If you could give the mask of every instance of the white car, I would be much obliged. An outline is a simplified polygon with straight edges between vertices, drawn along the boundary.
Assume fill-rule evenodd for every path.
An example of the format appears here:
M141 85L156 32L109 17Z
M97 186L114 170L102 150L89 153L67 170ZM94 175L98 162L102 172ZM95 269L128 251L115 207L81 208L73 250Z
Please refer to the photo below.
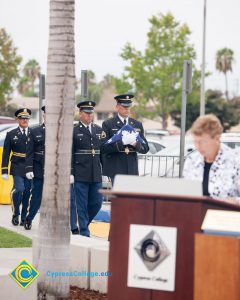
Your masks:
M148 144L149 146L149 150L148 154L155 154L160 151L164 149L165 147L161 142L151 139L147 139Z
M0 132L1 132L5 130L10 130L12 128L16 127L17 125L16 121L15 123L12 123L0 124Z
M145 154L147 155L139 155L138 166L140 176L146 176L169 177L178 177L179 163L180 148L179 143L173 146L167 147L153 155ZM189 154L194 150L194 146L193 142L186 142L185 147L185 155Z
M158 129L154 129L156 130L145 130L145 134L147 138L160 139L165 136L169 136L170 134L168 130Z
M149 154L143 155L139 155L138 168L139 166L139 175L142 176L172 177L179 177L179 168L180 146L180 141L179 137L172 140L170 144L168 140L162 140L163 144L167 145L168 142L170 146L166 146L166 148L158 152L153 155ZM240 134L233 134L227 133L222 135L221 142L234 149L240 148ZM192 137L186 137L185 142L185 146L184 155L185 157L191 153L196 150Z
M6 125L11 125L10 127L3 129L5 130L0 131L0 146L1 148L4 144L4 141L7 134L7 132L8 132L18 127L19 126L16 122L15 124L8 124ZM38 123L32 123L34 124L30 124L29 127L32 128L33 128L39 125Z
M221 137L221 142L227 145L231 148L233 149L237 148L240 148L240 133L223 133Z

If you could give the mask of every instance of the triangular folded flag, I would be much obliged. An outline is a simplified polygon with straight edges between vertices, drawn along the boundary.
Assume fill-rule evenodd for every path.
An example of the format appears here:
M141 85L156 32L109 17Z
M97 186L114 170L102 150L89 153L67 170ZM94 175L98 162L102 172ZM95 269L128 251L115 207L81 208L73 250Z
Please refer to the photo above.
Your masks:
M136 137L136 141L145 144L145 142L141 137L138 132L136 132L134 128L131 125L127 124L121 128L121 129L117 131L117 133L112 136L106 143L107 144L111 144L116 142L121 141L124 134L128 134L133 132L137 134Z

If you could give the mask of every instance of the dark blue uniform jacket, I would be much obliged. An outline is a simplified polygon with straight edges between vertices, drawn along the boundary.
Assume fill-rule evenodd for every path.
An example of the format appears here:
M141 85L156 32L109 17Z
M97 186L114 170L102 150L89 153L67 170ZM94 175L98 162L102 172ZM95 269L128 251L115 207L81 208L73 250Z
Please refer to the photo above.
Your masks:
M106 141L106 136L101 127L95 124L91 124L92 132L90 133L86 127L80 122L74 126L73 135L72 158L72 173L75 177L75 181L90 182L90 183L97 182L102 182L102 168L100 156L100 145Z
M130 117L127 123L132 126L145 142L143 143L137 142L136 146L128 145L123 145L122 140L111 144L103 144L101 148L103 156L103 175L113 178L117 174L138 175L138 169L137 152L144 154L148 152L149 150L148 144L144 136L144 131L142 123ZM124 124L123 123L118 116L116 116L103 122L102 127L106 135L106 140L110 139Z
M17 128L12 130L8 132L5 139L4 144L2 159L2 174L8 174L8 170L9 158L11 160L10 175L25 177L26 171L25 172L26 154L26 149L27 141L28 137L31 133L31 129L29 127L28 130L28 136L25 136L22 133L19 127ZM10 158L11 150L12 154L11 159Z
M45 150L45 124L43 124L33 128L30 135L29 135L26 152L26 173L30 172L34 172L34 177L42 179L44 175Z

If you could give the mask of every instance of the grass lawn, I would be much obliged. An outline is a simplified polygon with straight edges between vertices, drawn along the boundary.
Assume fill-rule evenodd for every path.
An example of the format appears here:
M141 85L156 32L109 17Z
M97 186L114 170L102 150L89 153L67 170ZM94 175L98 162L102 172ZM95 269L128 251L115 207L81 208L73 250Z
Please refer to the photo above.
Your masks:
M0 228L0 248L17 248L28 247L32 247L32 240L29 238L14 232L1 227Z

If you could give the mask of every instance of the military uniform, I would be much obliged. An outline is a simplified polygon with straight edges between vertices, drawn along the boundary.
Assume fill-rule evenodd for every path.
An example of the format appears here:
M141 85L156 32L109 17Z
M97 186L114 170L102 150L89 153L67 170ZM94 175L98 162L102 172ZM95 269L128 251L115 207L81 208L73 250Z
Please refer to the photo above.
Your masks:
M30 135L28 141L26 152L26 173L33 172L34 176L33 181L33 186L31 198L30 198L28 210L25 223L24 225L25 229L31 229L31 223L39 209L41 204L42 195L43 187L44 168L45 152L45 124L42 124L33 129L32 130Z
M8 174L8 168L9 158L11 162L10 173L10 174L14 176L18 176L25 177L26 171L25 172L26 152L26 147L27 139L28 137L23 135L19 127L17 128L12 130L7 133L4 143L3 153L2 160L2 174ZM29 137L30 131L30 130L28 127L28 135ZM10 159L10 156L12 150L12 155Z
M102 129L102 128L97 125L92 123L89 125L89 129L81 122L74 126L73 135L72 158L72 174L74 177L74 186L71 197L71 229L74 230L76 226L76 210L77 212L81 235L89 236L90 234L88 226L100 209L102 204L102 196L98 191L102 186L102 169L100 157L100 147L103 142L105 142L105 134ZM93 113L93 107L96 103L92 101L82 101L78 106L81 110L87 113Z
M102 182L102 173L100 157L100 147L104 139L105 142L105 134L100 126L95 124L91 124L91 132L80 122L76 126L75 124L73 134L73 149L72 171L75 181L92 182Z
M36 178L43 179L44 173L44 169L45 147L45 124L42 124L32 129L28 139L28 142L26 150L26 173L29 172L33 172L34 174L34 178Z
M25 169L26 163L26 148L28 136L29 136L31 131L30 128L22 128L18 127L18 128L12 130L7 133L4 143L2 158L2 177L8 174L8 169L9 159L11 162L10 173L13 177L14 184L11 193L11 198L12 202L13 216L12 221L13 225L19 225L18 217L20 214L20 210L19 208L22 203L21 220L21 224L22 226L26 216L27 210L31 189L32 182L25 177L26 173ZM31 110L23 108L16 111L15 115L17 118L28 119L30 118ZM11 159L10 157L11 151L12 153Z
M144 154L148 152L149 150L148 144L144 136L144 132L143 128L142 123L134 119L130 118L128 120L128 124L132 126L139 134L145 143L136 142L136 146L128 145L123 145L123 141L119 141L111 144L103 144L101 150L103 154L103 175L110 177L113 180L116 174L138 175L138 167L137 152ZM106 139L108 140L120 129L121 129L124 124L119 117L120 116L116 116L103 122L102 127L106 135Z

